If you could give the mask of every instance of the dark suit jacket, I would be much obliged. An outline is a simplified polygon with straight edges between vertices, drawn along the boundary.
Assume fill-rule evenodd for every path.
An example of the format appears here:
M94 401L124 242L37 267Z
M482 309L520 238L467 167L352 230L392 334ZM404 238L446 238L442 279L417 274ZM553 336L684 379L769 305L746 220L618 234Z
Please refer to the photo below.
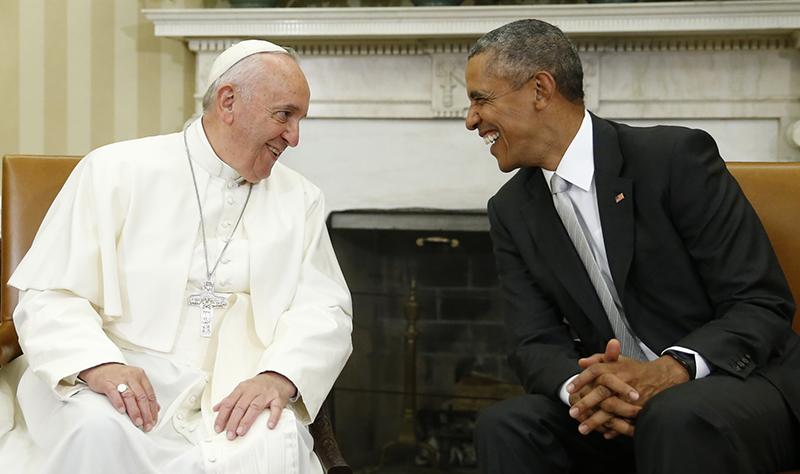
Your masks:
M712 373L723 372L743 378L762 373L777 386L800 419L800 345L790 326L794 308L792 297L766 234L756 214L723 163L714 140L704 131L668 126L636 128L592 116L597 200L610 270L632 329L656 354L675 344L696 350L712 365ZM523 168L498 191L488 204L492 238L501 281L508 304L507 324L512 334L513 348L510 361L528 392L555 396L561 383L580 371L576 358L603 351L613 332L593 287L553 205L552 198L539 168ZM616 203L619 192L625 197Z

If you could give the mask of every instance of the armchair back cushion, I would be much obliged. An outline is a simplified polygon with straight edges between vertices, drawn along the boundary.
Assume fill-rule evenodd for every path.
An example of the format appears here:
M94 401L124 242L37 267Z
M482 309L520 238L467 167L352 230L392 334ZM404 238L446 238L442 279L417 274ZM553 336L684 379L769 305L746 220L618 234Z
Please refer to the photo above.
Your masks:
M69 175L81 157L59 156L8 155L3 158L2 199L2 292L0 296L0 366L21 354L11 319L18 300L18 291L6 284L14 270L28 250L49 207Z
M796 303L800 303L800 163L758 163L730 162L727 167L739 183L743 191L755 209L768 235L788 282ZM793 324L794 330L800 334L800 308L795 313Z

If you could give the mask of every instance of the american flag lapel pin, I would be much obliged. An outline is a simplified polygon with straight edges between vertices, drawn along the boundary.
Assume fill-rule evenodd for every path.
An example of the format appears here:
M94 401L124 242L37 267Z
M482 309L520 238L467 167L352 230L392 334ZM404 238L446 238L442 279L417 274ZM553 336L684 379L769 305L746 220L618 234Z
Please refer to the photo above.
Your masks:
M625 197L623 193L620 193L615 196L615 203L619 204L619 203L625 199Z

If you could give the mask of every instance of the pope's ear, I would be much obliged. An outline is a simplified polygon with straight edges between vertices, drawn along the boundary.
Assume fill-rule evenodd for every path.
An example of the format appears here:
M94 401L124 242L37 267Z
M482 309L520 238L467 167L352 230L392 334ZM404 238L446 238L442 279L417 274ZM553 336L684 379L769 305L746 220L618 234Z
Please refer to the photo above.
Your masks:
M223 86L219 87L216 93L216 108L221 118L227 123L233 120L233 108L235 100L235 94L232 85L228 84L224 84Z

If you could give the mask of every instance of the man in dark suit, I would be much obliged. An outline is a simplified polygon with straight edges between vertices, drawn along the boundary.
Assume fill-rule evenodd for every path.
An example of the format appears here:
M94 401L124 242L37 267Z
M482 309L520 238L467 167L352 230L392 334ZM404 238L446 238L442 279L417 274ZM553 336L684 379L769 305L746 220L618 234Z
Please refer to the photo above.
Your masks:
M470 51L465 80L471 103L466 128L479 131L504 172L520 169L488 203L494 249L508 308L507 323L514 344L510 360L527 394L495 405L482 413L475 430L479 461L484 473L638 472L643 473L770 473L800 465L800 342L789 326L796 307L763 227L721 158L714 140L704 131L675 127L636 128L598 118L583 108L582 68L576 49L558 28L537 20L523 20L503 26L482 37Z

